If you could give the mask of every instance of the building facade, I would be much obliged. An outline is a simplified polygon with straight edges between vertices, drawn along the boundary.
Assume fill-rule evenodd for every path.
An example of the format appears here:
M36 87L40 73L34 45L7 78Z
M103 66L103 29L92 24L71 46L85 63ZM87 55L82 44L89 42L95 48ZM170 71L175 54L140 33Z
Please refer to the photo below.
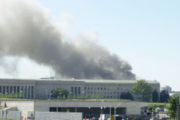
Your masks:
M19 95L19 93L21 93L23 98L30 99L48 99L51 97L52 91L61 88L65 89L69 91L69 95L74 96L88 96L90 99L94 96L103 96L103 98L115 99L120 97L121 92L126 92L131 91L132 88L137 81L133 80L98 80L72 79L54 80L56 79L0 79L0 94L15 94ZM148 82L153 88L153 90L160 91L160 85L158 82L152 81L148 81Z
M12 101L8 100L10 101L3 101L0 103L5 104L9 107L17 107L18 110L22 112L22 116L27 117L29 111L30 112L55 112L57 113L66 112L83 113L84 118L87 114L91 114L93 115L97 114L98 116L101 114L108 114L112 115L117 114L136 115L141 115L143 110L148 108L149 103L145 102L129 101L125 100L115 101L108 100L110 101L72 101L65 101L47 100L33 100L19 101L21 100L16 101Z

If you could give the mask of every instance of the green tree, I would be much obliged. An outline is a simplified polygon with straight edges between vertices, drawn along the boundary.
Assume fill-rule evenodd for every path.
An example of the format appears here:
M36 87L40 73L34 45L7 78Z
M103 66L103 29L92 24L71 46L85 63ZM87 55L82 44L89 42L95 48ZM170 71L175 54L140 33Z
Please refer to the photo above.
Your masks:
M154 102L158 102L159 100L159 95L157 91L158 90L154 90L152 94L152 101Z
M19 94L19 98L23 98L23 93L21 91Z
M140 100L145 101L150 101L152 97L152 86L144 80L138 80L137 82L133 87L131 91L132 93L138 96Z
M134 99L132 94L129 92L122 92L120 96L121 99L126 99L133 100Z
M103 95L99 95L99 99L104 99L104 95L102 94Z
M10 93L9 96L9 98L13 98L13 94Z
M74 94L73 99L77 99L77 95L76 97Z
M15 93L14 96L14 98L18 98L18 93Z
M52 92L52 96L51 97L56 99L59 98L64 98L64 99L68 97L69 93L67 90L60 88L57 89Z
M81 96L79 95L78 94L77 99L81 99Z
M72 99L73 98L69 95L68 94L68 99Z
M179 99L180 97L174 96L172 96L170 97L168 103L169 101L168 113L170 116L170 117L175 119L176 115L176 107L178 103L179 105Z
M92 99L97 99L97 95L92 95Z
M66 99L68 97L64 95L63 94L63 99Z
M90 97L87 95L85 95L85 99L88 99Z
M162 90L160 93L160 102L166 102L167 103L169 98L169 94L166 90Z

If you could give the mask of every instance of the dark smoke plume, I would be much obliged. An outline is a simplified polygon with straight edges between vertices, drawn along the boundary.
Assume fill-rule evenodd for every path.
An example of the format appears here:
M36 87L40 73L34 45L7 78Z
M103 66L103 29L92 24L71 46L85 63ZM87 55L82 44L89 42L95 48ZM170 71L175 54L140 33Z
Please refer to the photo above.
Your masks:
M8 56L12 56L27 57L35 61L40 64L51 66L57 73L63 77L70 78L80 78L93 79L97 78L108 79L135 79L135 75L131 71L131 66L127 63L119 58L115 55L110 54L107 50L100 46L94 43L89 42L85 40L83 42L74 44L71 42L67 42L62 39L63 34L59 31L52 19L44 11L40 6L30 0L0 0L0 57Z

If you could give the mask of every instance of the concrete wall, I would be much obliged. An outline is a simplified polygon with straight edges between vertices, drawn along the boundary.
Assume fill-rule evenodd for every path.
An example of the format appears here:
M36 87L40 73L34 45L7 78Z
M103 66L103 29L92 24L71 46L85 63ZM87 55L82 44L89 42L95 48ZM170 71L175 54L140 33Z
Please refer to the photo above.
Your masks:
M56 89L58 88L62 88L67 89L72 96L80 96L78 95L84 96L88 96L91 98L94 96L98 96L102 95L106 98L119 98L121 93L124 92L130 91L136 82L135 80L83 80L79 79L75 80L74 79L64 80L54 80L48 79L44 80L26 79L28 80L22 79L0 79L0 93L4 94L7 93L17 93L21 92L16 88L20 88L22 93L23 93L24 98L28 98L28 99L32 98L41 99L48 99L51 94L51 91ZM150 83L155 91L155 88L159 93L160 88L160 84L156 82L152 81L149 81L149 85ZM74 92L73 88L80 88L80 92L78 94L75 92ZM13 91L9 92L11 87L13 87Z
M35 112L35 120L82 120L82 113L73 113L67 112L69 113L65 112L60 113L50 112Z
M6 103L7 107L17 107L18 110L22 112L23 119L24 118L26 118L29 111L34 111L34 101L6 101ZM4 103L5 101L4 101L0 104L4 105Z
M27 117L28 112L31 111L48 112L49 112L49 108L52 107L86 107L91 108L96 107L100 107L109 108L107 107L116 108L126 108L126 113L130 115L140 115L142 106L143 107L147 107L148 105L148 103L144 102L127 101L117 102L108 102L102 101L92 102L84 101L80 102L76 101L77 102L70 101L66 101L62 102L58 101L6 101L7 106L10 107L18 107L16 108L20 111L22 111L22 115L23 117ZM5 102L2 102L2 106L4 103Z
M177 110L176 114L177 120L180 120L180 105L177 105Z
M38 102L38 101L34 103L34 107L35 111L40 111L44 112L49 111L49 108L52 107L89 107L87 108L96 107L101 107L99 108L103 107L108 108L106 107L119 108L117 107L122 108L126 108L126 113L130 115L140 115L141 113L141 108L143 107L147 107L148 105L148 103L142 102L136 102L132 101L126 102L102 102L104 101L96 102L62 102L46 101L42 101Z
M15 120L21 120L21 112L19 111L2 111L1 109L0 114L0 118L7 118Z

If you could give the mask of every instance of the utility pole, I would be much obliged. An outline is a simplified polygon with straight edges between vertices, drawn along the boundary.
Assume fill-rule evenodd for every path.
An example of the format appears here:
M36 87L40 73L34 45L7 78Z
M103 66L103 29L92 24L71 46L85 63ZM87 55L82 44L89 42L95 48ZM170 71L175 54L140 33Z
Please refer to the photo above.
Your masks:
M116 120L116 107L114 107L114 120Z
M111 117L111 104L110 106L110 119Z

